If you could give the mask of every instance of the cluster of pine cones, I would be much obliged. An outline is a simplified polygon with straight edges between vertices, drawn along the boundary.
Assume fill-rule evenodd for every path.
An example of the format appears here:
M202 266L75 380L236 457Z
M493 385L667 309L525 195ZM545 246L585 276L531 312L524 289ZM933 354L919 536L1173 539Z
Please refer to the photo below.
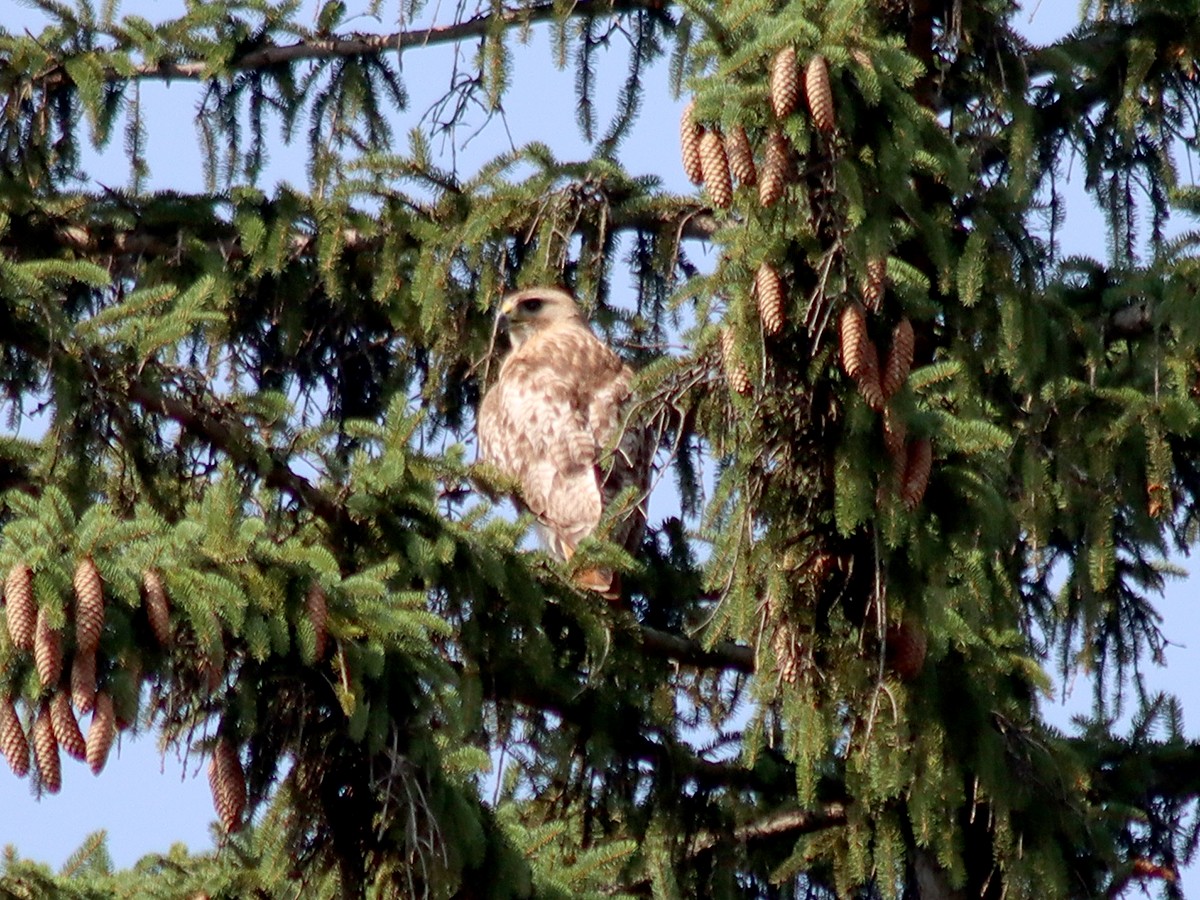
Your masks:
M785 134L777 125L767 131L761 154L761 168L756 165L754 152L746 132L741 126L733 126L723 135L717 128L705 128L695 121L693 100L685 109L681 121L681 148L684 171L693 183L704 185L714 206L727 209L733 202L733 177L743 186L757 185L760 204L766 208L778 201L788 183L794 179L793 164L794 152ZM770 105L777 120L783 121L797 109L801 95L805 98L813 123L818 132L829 135L836 127L833 98L827 61L820 54L813 57L801 72L794 47L788 46L778 52L771 63L769 86Z
M33 571L21 561L11 567L4 582L7 630L14 649L32 654L43 696L34 716L29 739L25 733L11 696L0 696L0 748L14 773L23 778L30 769L30 743L42 787L52 794L61 790L60 748L75 759L85 760L96 775L105 766L119 723L110 693L96 688L96 655L104 622L104 597L100 574L91 558L82 559L74 572L75 646L70 668L69 684L64 684L64 636L51 622L51 614L46 607L38 608L33 595ZM91 721L85 739L76 716L91 713Z
M103 769L118 730L133 724L120 718L110 693L97 687L97 656L106 613L102 577L91 557L80 560L74 573L74 639L68 675L65 671L68 641L62 630L52 623L52 613L34 600L32 569L21 561L11 567L4 582L4 601L8 634L14 649L32 655L41 690L28 735L11 696L0 694L0 750L18 778L30 773L31 752L42 789L57 794L62 782L60 750L79 760L85 760L95 775ZM240 829L247 801L246 783L236 747L228 738L220 736L214 747L208 775L218 817L228 833ZM142 597L146 619L157 642L165 649L173 644L169 599L159 573L151 568L143 574ZM314 580L305 598L306 615L314 631L316 660L324 659L328 638L328 608L325 590ZM209 689L215 690L222 673L214 666L206 663ZM92 718L85 738L77 717L89 714Z
M859 393L870 408L883 415L883 438L885 447L893 463L894 478L901 500L908 509L914 509L921 503L927 487L932 465L932 447L928 438L908 441L906 424L889 403L907 380L912 364L915 338L911 322L904 316L894 328L886 359L881 367L879 350L869 334L864 304L852 302L845 306L841 315L839 333L841 358L844 371L855 383ZM879 288L872 287L876 275L871 275L864 290L864 300L876 309L886 271L885 267L879 270Z

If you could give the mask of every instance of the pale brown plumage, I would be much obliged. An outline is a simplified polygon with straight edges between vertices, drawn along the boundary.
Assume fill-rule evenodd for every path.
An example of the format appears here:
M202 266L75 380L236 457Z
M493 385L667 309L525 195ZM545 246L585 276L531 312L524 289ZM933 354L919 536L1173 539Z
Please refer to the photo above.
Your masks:
M519 291L505 297L500 310L508 322L512 348L501 364L499 376L480 404L477 427L480 457L519 482L519 501L537 517L548 550L559 560L570 560L580 542L596 528L607 505L626 488L636 485L640 502L618 522L611 539L632 550L640 540L645 521L644 504L650 468L650 448L645 431L627 423L633 373L588 327L571 295L561 289L542 287ZM611 596L617 593L611 572L593 570L579 575L579 584Z

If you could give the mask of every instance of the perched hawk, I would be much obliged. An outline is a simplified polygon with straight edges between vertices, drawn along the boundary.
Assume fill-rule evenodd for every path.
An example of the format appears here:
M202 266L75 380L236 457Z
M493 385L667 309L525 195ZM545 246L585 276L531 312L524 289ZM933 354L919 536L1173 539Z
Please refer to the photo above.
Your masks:
M488 461L520 483L519 502L536 515L548 550L560 560L569 561L580 541L595 529L607 504L631 484L640 490L634 507L617 525L611 538L632 551L642 536L652 449L645 430L628 425L632 372L588 327L571 295L559 288L539 287L516 292L504 298L500 312L507 321L512 348L501 364L499 376L480 404L477 427L481 460ZM592 569L577 576L580 585L612 597L620 595L612 572Z

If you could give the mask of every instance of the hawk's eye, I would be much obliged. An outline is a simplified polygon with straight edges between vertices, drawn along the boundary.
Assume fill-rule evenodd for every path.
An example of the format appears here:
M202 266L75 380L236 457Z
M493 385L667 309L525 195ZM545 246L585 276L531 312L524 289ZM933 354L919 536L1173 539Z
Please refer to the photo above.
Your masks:
M540 310L544 303L543 299L535 299L523 300L520 305L525 312L530 313L536 313Z

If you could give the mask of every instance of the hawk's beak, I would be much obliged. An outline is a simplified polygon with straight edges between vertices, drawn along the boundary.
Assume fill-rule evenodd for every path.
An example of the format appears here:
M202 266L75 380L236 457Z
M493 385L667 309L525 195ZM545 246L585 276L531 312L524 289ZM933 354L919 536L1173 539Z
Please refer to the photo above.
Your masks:
M499 331L507 333L511 330L511 316L515 309L516 303L511 297L502 302L497 319L497 326Z

